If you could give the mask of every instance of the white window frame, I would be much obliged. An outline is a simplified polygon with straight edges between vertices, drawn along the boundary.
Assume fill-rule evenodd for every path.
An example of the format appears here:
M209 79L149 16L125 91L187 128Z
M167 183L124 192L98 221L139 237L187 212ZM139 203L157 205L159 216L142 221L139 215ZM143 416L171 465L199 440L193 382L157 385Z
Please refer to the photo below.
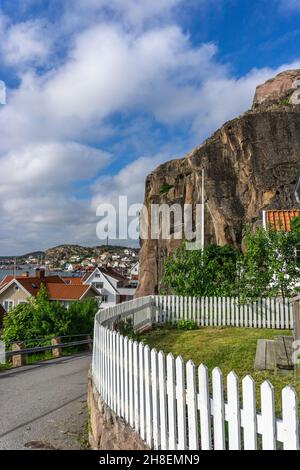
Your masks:
M5 301L4 299L3 306L4 308L6 312L7 312L14 308L14 301L11 299L6 299ZM12 305L7 308L6 307L6 303L7 303L11 304Z

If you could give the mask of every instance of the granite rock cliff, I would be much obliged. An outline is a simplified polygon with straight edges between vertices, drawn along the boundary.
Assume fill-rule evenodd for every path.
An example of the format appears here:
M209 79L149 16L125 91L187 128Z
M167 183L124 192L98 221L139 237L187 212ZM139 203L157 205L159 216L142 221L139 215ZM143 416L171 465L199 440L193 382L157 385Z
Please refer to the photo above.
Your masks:
M290 209L298 207L294 195L294 191L300 172L300 70L292 70L281 73L257 88L251 110L225 124L201 145L181 159L172 160L160 166L147 177L145 187L145 204L148 209L151 204L201 203L201 179L202 167L205 171L205 211L206 215L205 234L205 243L232 244L240 248L243 246L242 233L244 224L254 225L261 222L263 209ZM163 263L163 259L181 245L181 240L154 240L148 239L143 241L140 256L140 283L136 296L153 294L159 292Z

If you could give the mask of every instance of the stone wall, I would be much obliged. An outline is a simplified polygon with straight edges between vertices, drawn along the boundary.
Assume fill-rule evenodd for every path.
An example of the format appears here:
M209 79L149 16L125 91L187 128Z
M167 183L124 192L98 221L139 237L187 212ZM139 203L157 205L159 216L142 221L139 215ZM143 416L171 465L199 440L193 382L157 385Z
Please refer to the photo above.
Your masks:
M88 397L89 419L89 440L92 450L149 450L149 448L135 431L112 411L103 401L93 384L92 377L90 371L88 379Z

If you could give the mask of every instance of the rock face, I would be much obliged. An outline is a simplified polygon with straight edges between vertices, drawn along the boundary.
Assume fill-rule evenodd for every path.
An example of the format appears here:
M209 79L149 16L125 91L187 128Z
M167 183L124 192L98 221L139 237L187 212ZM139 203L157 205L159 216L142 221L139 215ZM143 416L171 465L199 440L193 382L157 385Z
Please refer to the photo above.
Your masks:
M181 159L170 161L160 166L147 177L145 189L145 204L150 212L150 204L174 204L201 203L201 180L202 168L205 172L205 243L232 244L239 248L243 246L242 231L246 224L254 225L261 222L263 209L287 209L298 208L294 193L300 172L300 70L285 71L257 88L252 109L241 116L225 124L214 134L201 145ZM170 240L151 240L149 236L142 244L140 256L140 282L137 292L137 296L153 294L159 292L164 258L182 244L172 236Z
M257 87L253 104L253 110L263 104L268 106L277 105L300 105L300 69L297 70L292 70L280 73L276 77L269 80L265 83Z
M103 450L107 451L114 450L149 450L149 448L146 444L136 432L107 406L97 391L93 384L91 372L90 371L88 379L88 397L89 421L89 442L92 450Z

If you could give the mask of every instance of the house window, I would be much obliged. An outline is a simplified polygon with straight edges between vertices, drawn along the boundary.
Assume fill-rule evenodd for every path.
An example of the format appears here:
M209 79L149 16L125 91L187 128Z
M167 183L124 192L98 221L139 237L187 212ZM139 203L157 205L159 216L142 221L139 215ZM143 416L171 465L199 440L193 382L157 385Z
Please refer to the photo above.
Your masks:
M107 303L108 301L108 295L103 295L101 296L102 298L102 302L103 302Z
M100 273L95 273L94 277L96 278L100 278Z
M104 283L102 282L98 282L93 284L96 289L102 289L104 287Z
M4 308L6 312L7 312L13 308L14 304L15 303L11 300L5 300L4 303Z

